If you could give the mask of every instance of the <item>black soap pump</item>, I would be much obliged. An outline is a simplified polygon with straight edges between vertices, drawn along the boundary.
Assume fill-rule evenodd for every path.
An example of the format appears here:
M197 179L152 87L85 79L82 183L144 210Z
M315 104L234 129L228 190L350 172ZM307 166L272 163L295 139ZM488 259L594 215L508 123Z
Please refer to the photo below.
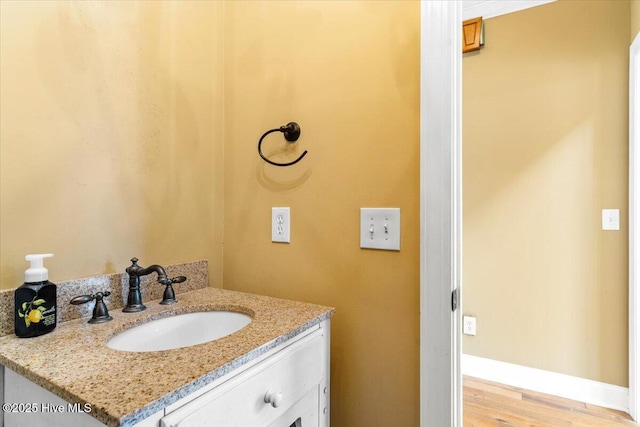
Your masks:
M25 257L30 263L30 268L25 271L25 283L14 292L15 306L15 334L22 338L35 337L52 331L56 326L56 320L57 290L56 285L48 281L48 271L43 265L43 259L54 256L52 254L32 254Z

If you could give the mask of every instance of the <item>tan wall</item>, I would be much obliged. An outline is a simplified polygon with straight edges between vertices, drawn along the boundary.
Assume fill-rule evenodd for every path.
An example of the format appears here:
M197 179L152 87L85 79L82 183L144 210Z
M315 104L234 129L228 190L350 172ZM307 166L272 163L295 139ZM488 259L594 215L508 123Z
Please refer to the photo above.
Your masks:
M627 386L627 292L628 68L629 2L589 2L563 1L487 20L485 46L480 53L467 56L463 59L464 263L464 312L478 317L477 337L464 337L463 346L465 353L623 386ZM601 231L602 208L620 208L621 231Z
M419 2L231 2L75 3L61 2L0 2L0 83L2 116L0 170L1 287L14 287L22 281L25 253L52 251L57 256L48 263L54 280L123 270L132 255L158 264L209 258L213 284L227 288L331 305L337 308L332 327L332 422L337 425L417 425L419 417L418 368L419 336ZM599 2L567 17L568 1L488 21L486 46L480 54L465 58L465 101L465 113L465 164L477 169L465 169L465 310L479 317L479 336L465 342L465 352L622 385L626 385L626 244L626 56L628 43L619 51L616 40L629 37L629 12L618 2ZM402 251L386 252L359 249L359 207L386 206L402 208ZM280 161L294 157L306 148L310 154L298 165L283 170L264 164L255 153L259 135L293 119L302 125L301 141L284 154L276 151L285 144L279 134L268 137L264 149ZM270 243L270 207L291 206L292 244ZM599 231L600 208L618 206L623 214L620 233ZM563 26L579 17L588 21L587 42L567 36ZM497 63L470 85L468 79L488 56ZM519 20L525 13L539 25L531 35ZM499 33L526 35L534 40L528 44ZM506 99L495 92L499 81L512 94ZM522 132L524 115L537 125ZM549 54L546 67L530 61ZM607 61L594 56L595 52L607 52ZM224 213L224 266L221 245ZM561 10L547 17L547 7ZM489 255L474 261L471 253ZM491 244L496 234L506 239Z
M224 288L332 305L338 308L332 322L332 424L338 426L416 426L419 418L419 35L420 3L415 1L351 2L266 1L262 2L229 2L225 7L225 125L225 229ZM402 217L401 252L363 250L359 249L359 207L400 207ZM256 145L263 132L291 121L299 122L303 131L299 142L286 153L276 153L286 144L280 134L268 136L264 143L265 151L279 162L296 158L304 148L310 152L300 164L285 169L267 165L257 156ZM270 223L272 206L291 206L291 244L271 244Z
M135 255L142 265L209 259L213 283L221 286L222 193L222 5L216 2L135 2L1 1L0 6L1 171L0 214L1 249L0 288L10 288L21 285L26 264L24 257L27 253L54 252L56 256L47 263L53 281L124 270Z
M631 0L631 33L630 31L631 39L631 43L635 39L636 35L640 32L640 0Z

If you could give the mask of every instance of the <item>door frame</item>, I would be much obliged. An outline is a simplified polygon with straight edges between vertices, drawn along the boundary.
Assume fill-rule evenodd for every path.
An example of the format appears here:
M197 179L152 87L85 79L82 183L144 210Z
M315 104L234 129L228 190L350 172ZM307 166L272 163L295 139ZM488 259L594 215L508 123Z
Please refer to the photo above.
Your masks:
M524 2L520 1L501 2L500 10L492 13L482 12L480 6L494 7L498 4L494 0L453 2L445 0L421 0L420 181L420 384L420 427L447 426L458 427L462 425L461 330L461 310L451 311L451 292L458 288L458 303L462 295L461 281L462 245L461 202L461 129L462 111L461 98L462 63L460 23L471 14L488 18L547 3L549 0ZM635 420L640 414L640 396L637 389L640 384L640 317L637 312L640 307L640 146L640 108L635 108L639 99L640 83L634 78L640 66L640 33L630 47L629 218L629 413ZM504 7L508 2L513 7Z
M459 329L461 310L452 311L452 292L460 283L461 203L460 195L461 99L461 2L444 0L422 0L421 5L420 175L420 221L421 225L420 238L420 427L462 426L462 406L460 358L461 354L461 336Z
M638 314L640 303L639 277L640 253L640 175L639 167L640 163L640 144L639 140L640 134L640 111L638 107L640 84L637 77L640 72L640 32L635 38L630 48L629 87L629 412L634 420L638 419L640 404L638 390L640 379L639 349L640 339L640 320Z

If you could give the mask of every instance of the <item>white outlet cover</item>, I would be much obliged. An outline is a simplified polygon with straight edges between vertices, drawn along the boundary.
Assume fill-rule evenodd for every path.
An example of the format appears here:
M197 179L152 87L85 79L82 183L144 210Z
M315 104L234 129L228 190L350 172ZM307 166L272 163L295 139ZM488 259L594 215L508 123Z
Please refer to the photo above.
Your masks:
M475 317L467 316L463 316L463 333L467 335L470 335L475 336L476 334L476 319Z
M400 208L361 208L360 223L360 248L400 251Z
M272 237L272 242L286 243L290 243L290 207L272 207L272 217L271 221Z

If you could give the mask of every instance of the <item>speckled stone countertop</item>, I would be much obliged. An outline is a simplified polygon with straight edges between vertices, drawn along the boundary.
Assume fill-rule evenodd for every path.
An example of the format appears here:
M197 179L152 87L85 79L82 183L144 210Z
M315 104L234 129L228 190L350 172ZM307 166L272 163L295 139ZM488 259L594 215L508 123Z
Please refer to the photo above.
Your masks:
M91 415L109 426L130 426L242 365L331 316L334 310L323 306L213 288L203 288L180 294L178 303L170 306L158 305L159 300L145 302L147 310L137 313L124 313L119 310L109 310L115 320L101 324L87 324L87 318L71 320L59 324L53 332L36 338L24 339L9 335L0 338L0 364L4 365L71 403L92 404ZM176 314L211 310L227 310L245 313L254 317L250 324L233 334L211 342L179 349L139 353L117 351L107 347L106 342L119 332L148 321Z

